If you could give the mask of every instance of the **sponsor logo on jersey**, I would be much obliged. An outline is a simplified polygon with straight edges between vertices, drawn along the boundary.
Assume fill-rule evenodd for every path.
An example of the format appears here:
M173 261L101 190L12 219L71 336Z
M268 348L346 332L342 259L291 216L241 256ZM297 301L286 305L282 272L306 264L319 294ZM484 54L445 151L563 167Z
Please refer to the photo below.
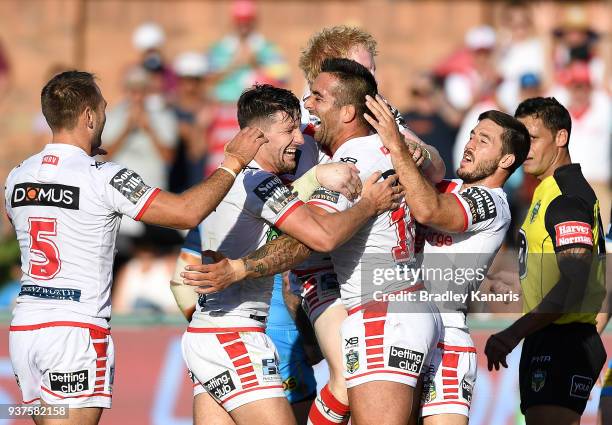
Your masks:
M593 385L593 379L588 377L577 375L572 375L572 381L570 395L572 397L580 398L584 399L588 399L591 389Z
M340 158L340 162L356 164L358 160L352 157L342 157L344 158Z
M135 204L141 199L150 188L137 173L132 170L124 168L114 175L109 184L117 190L132 203Z
M98 170L107 162L103 161L96 161L90 166L95 166Z
M66 393L76 393L88 390L89 389L88 378L89 378L87 369L74 372L49 372L49 378L51 390Z
M568 245L579 244L583 244L593 246L593 241L592 228L588 223L577 221L567 221L555 225L556 247L560 247Z
M392 346L390 348L388 364L391 367L402 369L415 374L419 374L424 360L424 353L418 352L413 350Z
M255 187L254 192L275 214L279 213L293 200L298 196L291 192L288 187L282 184L281 180L276 176L270 176L257 186Z
M323 187L319 187L312 194L310 199L317 199L336 204L339 200L340 195L339 192L336 192Z
M236 389L236 388L230 375L229 370L222 373L203 383L203 385L210 394L215 398L220 399Z
M352 374L359 369L359 355L358 351L352 349L345 353L345 357L346 371L351 374Z
M472 399L473 387L474 384L468 381L464 378L463 378L461 382L461 385L462 397L470 403Z
M537 392L538 392L545 386L547 372L544 370L540 369L536 369L532 372L531 383L531 387L532 391Z
M18 296L31 296L39 298L74 301L80 302L81 290L69 288L60 288L46 287L35 285L23 285Z
M472 218L472 223L474 224L495 218L497 213L495 203L490 193L484 189L477 187L471 187L461 193L461 197L466 201L469 207Z
M551 362L551 356L549 355L541 355L537 356L533 356L531 359L531 363L546 363Z
M275 227L274 226L270 226L266 233L266 242L269 242L278 238L282 233L282 232Z
M24 206L50 206L75 210L79 210L79 197L80 191L79 187L56 184L50 184L30 183L26 182L15 185L11 198L11 204L12 208Z
M534 206L530 213L530 223L533 223L538 214L539 210L541 206L541 200L538 200L536 204Z
M59 157L58 157L54 155L45 155L42 160L42 164L47 164L56 166L59 162Z

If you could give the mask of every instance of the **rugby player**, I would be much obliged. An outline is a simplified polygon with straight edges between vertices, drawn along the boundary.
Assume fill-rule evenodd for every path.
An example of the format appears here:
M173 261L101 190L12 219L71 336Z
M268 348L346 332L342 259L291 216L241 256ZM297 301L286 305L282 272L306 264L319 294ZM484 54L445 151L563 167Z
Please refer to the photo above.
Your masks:
M303 143L301 130L299 101L290 91L262 84L245 91L238 102L238 120L241 127L254 126L261 128L270 142L267 149L261 151L241 174L221 204L202 224L202 252L213 251L231 258L237 258L263 245L276 229L300 240L313 250L329 251L343 243L372 217L390 208L397 208L401 189L393 185L395 180L373 184L382 174L376 171L367 179L359 202L341 214L324 216L310 206L306 206L282 182L278 176L294 170L296 147ZM242 424L295 423L281 385L274 345L263 332L268 311L273 279L247 279L225 290L201 296L189 327L183 338L183 355L195 382L195 423L215 421Z
M447 292L466 295L466 302L438 303L444 326L443 337L439 343L431 364L425 373L421 413L424 424L467 424L477 369L477 356L466 321L470 293L477 291L488 268L500 247L510 223L510 211L506 196L502 188L505 182L526 158L530 143L529 134L524 125L510 115L492 110L481 114L464 150L464 157L457 172L459 179L443 181L435 187L426 179L415 165L407 146L397 128L393 114L382 98L368 98L366 104L371 111L364 117L376 130L390 154L393 165L405 190L405 201L411 213L417 221L416 252L422 254L421 268L427 273L448 268L473 271L473 277L465 281L447 282L435 278L425 279L430 293L441 294ZM484 271L478 279L477 270Z
M28 158L10 172L5 185L6 212L15 229L21 252L22 284L10 327L9 348L13 369L21 390L24 404L69 404L69 414L62 424L97 424L104 408L111 408L114 367L114 351L109 324L111 308L110 299L115 242L122 215L151 224L177 228L192 228L216 207L232 185L236 173L250 162L261 145L267 142L260 130L245 127L227 146L223 165L209 179L181 194L172 194L148 186L137 173L114 163L98 161L92 157L105 151L101 147L101 135L104 127L106 102L91 73L70 70L54 76L41 91L42 111L53 133L53 141L40 152ZM35 423L44 424L49 419L34 417Z
M605 361L605 350L595 325L605 291L603 283L603 271L605 247L598 200L582 174L580 164L572 164L568 149L571 129L571 119L569 113L555 98L539 98L526 99L518 107L514 115L527 127L531 137L531 148L523 166L525 172L538 178L540 182L534 193L531 206L519 233L519 275L523 296L523 316L508 328L489 337L485 349L489 370L500 365L507 367L506 356L524 339L519 368L521 405L527 424L578 424L594 384Z

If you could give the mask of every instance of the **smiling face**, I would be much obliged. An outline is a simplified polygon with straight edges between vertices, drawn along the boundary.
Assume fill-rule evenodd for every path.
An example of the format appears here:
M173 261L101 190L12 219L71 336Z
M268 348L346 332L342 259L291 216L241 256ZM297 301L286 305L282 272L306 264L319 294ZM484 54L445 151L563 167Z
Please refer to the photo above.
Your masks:
M464 154L456 174L467 183L473 183L481 180L493 174L497 169L502 158L502 137L504 130L501 126L489 119L484 119L478 123L476 127L471 131L470 139L464 150Z
M263 145L259 150L255 158L258 163L268 171L278 174L283 174L293 171L297 165L296 160L296 149L305 142L300 129L300 120L299 116L295 119L291 118L287 113L279 111L270 117L260 121L260 128L269 142Z
M310 119L314 126L314 139L324 147L330 149L334 141L334 137L337 133L341 123L339 118L339 114L341 107L336 106L336 100L333 94L334 89L338 82L336 77L329 73L320 73L311 86L311 94L306 100L304 104L309 113L315 120Z

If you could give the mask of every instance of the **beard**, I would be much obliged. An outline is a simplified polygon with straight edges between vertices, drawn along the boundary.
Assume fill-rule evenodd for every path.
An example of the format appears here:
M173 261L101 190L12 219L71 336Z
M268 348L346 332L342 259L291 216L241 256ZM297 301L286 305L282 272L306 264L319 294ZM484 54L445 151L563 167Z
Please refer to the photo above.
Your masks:
M458 177L462 179L466 183L474 183L479 181L493 174L497 168L499 160L489 160L487 161L482 161L478 163L473 171L469 172L460 168L456 172Z

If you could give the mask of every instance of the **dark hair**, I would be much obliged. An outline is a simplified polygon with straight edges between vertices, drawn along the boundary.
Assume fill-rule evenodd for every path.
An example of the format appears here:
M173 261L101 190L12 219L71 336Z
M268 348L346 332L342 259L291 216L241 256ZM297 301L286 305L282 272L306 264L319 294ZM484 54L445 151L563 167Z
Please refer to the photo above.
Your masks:
M517 119L529 116L540 119L546 128L555 136L561 130L566 130L568 134L568 144L571 131L571 118L569 113L566 108L562 105L553 97L537 97L528 99L520 103L514 115Z
M365 120L363 114L369 111L365 104L365 98L367 94L374 98L378 92L377 83L374 77L369 70L357 62L349 59L341 58L331 58L323 61L321 72L330 73L338 79L339 83L332 92L335 98L335 106L342 107L340 106L353 105L356 109L357 118L366 126L370 127L369 123Z
M513 165L508 170L511 175L525 161L530 149L530 135L525 125L510 115L496 110L490 110L479 114L478 121L489 119L504 129L502 136L502 155L513 154L515 158Z
M242 93L238 101L237 107L238 109L237 116L240 128L246 127L253 121L259 119L268 119L277 112L284 112L293 120L299 120L301 112L299 100L291 91L273 86L268 84L255 85Z
M95 78L93 74L86 72L71 70L55 75L43 88L41 94L41 102L42 112L50 128L55 131L62 129L72 130L76 125L79 117L84 110L89 107L93 110L98 110L102 96L95 82Z

